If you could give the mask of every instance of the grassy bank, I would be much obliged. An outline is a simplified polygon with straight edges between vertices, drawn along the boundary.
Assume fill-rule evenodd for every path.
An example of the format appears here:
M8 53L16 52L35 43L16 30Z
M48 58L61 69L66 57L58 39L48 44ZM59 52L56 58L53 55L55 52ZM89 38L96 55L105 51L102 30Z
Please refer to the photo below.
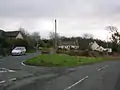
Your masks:
M108 58L102 57L96 57L98 58L94 57L83 57L79 56L75 57L77 56L72 56L60 54L51 54L53 55L46 54L42 54L44 55L40 55L31 59L25 61L24 63L29 65L42 66L73 66L82 65L95 63L103 61L108 60Z

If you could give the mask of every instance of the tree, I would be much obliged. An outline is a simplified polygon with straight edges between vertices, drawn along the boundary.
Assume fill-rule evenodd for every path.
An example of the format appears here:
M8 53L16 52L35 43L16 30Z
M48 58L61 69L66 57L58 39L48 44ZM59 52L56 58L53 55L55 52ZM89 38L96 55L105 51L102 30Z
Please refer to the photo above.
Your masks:
M50 32L49 34L49 38L53 40L54 38L55 40L55 33L54 32ZM57 39L61 38L60 37L58 33L56 33L56 34Z
M117 44L120 44L120 33L118 31L117 27L113 26L108 26L107 29L108 30L110 31L112 35L111 36L111 41Z
M54 41L53 42L53 47L55 44L55 33L54 32L50 32L49 35L50 40ZM56 34L57 42L57 46L60 42L60 36L57 32Z
M18 30L23 34L24 38L26 38L30 35L29 34L24 28L19 28Z
M18 46L23 46L27 48L28 48L28 42L26 40L22 39L10 39L12 40L8 40L11 47L11 49L12 49Z
M41 39L40 38L39 32L33 32L31 36L32 36L33 39L37 41Z
M37 48L41 45L39 44L43 44L42 43L40 39L40 35L39 32L33 32L31 36L32 38L35 42L35 45Z
M19 32L20 30L23 35L25 40L27 41L28 45L28 49L34 49L34 48L39 46L38 43L38 42L40 39L40 37L39 32L34 32L31 34L30 34L23 28L19 28Z
M119 52L118 51L120 50L119 46L120 48L120 34L117 27L113 26L109 26L105 28L107 28L107 31L108 29L111 33L111 38L113 51Z

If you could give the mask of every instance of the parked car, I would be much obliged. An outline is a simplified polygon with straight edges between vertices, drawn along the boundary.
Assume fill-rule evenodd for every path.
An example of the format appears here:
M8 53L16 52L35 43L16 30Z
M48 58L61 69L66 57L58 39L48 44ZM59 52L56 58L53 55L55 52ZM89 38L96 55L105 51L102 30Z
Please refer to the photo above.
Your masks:
M26 51L26 48L24 47L15 47L12 51L12 55L25 55Z

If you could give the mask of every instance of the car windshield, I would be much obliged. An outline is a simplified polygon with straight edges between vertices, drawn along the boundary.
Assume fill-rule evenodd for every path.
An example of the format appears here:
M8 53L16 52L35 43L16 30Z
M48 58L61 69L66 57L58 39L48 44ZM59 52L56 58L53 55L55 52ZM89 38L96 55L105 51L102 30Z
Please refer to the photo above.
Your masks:
M24 48L18 47L16 48L14 49L16 50L22 50Z

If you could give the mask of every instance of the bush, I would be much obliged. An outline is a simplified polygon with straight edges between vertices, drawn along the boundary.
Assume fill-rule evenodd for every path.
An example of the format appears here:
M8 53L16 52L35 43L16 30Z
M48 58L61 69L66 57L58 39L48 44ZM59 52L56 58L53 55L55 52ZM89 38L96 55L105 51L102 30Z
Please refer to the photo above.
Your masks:
M3 48L0 48L0 55L4 56L3 55L5 54Z
M73 50L69 51L68 55L73 56L81 56L81 52L75 51L71 51Z
M50 53L52 49L50 48L42 48L41 53L44 54L50 54Z
M62 49L57 49L57 51L55 52L60 53L64 53L66 51Z
M73 56L82 56L91 57L95 57L100 56L100 53L96 51L93 51L85 50L83 51L69 51L68 55Z
M0 48L0 55L4 56L9 55L11 54L11 50L10 50L6 48Z
M29 46L27 41L23 39L9 39L11 40L7 40L8 44L9 44L7 48L11 49L11 50L16 47L21 46L23 46L27 49L32 49L28 47L31 47Z
M57 49L56 53L63 54L68 54L70 52L68 50L64 49Z

